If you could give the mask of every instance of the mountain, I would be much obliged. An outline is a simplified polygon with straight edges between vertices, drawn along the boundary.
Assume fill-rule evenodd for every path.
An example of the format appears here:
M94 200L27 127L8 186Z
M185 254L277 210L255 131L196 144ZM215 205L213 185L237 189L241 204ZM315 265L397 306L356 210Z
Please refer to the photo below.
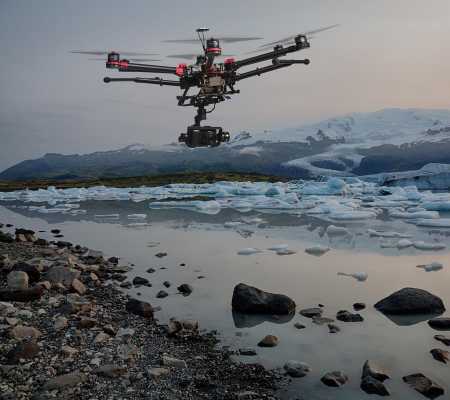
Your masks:
M134 144L118 150L79 155L47 154L38 159L24 161L0 173L0 180L22 180L44 178L60 179L133 176L195 171L238 172L252 172L297 178L307 178L323 175L347 176L376 174L386 172L417 170L429 163L450 163L450 110L394 109L387 109L371 113L356 113L300 127L253 134L243 132L235 136L229 144L209 149L202 148L190 149L180 144L171 144L155 147Z

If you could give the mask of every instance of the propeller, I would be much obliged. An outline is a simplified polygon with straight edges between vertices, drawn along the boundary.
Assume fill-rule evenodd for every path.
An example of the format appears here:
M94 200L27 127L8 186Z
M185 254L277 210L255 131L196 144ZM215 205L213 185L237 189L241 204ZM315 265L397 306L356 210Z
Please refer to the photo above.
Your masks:
M141 58L128 58L129 61L136 62L157 61L161 61L161 59L142 58ZM103 58L89 58L88 60L102 61L104 62L107 61Z
M276 41L270 42L262 45L255 51L258 51L272 47L276 45L284 45L290 42L294 41L295 37L299 35L304 35L308 37L308 39L311 39L312 35L328 30L333 29L341 25L339 24L336 24L328 26L308 31L301 33L294 34L283 38Z
M194 53L187 53L183 54L176 54L168 55L165 57L179 59L192 60L197 58L197 57L202 54ZM221 55L216 57L232 57L232 55L224 54Z
M214 36L214 39L218 39L220 41L224 43L234 43L247 41L251 41L260 40L264 37L248 36ZM162 42L169 43L177 43L192 44L196 44L200 41L197 37L196 39L175 39L165 40Z
M71 53L82 54L98 56L106 55L109 53L114 52L112 51L94 50L73 50L69 52ZM147 53L137 52L119 51L113 51L121 55L128 56L149 56L160 55L157 53Z

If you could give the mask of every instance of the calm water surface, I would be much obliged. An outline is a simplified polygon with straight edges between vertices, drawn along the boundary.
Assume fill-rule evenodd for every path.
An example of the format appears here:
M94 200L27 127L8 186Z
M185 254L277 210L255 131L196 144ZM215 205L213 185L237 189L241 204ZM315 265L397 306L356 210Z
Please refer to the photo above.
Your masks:
M185 210L149 210L145 203L105 201L81 202L81 208L87 210L87 215L41 214L29 210L20 203L3 204L0 208L0 222L46 231L39 236L51 239L50 228L60 228L66 240L121 257L123 263L136 264L129 278L137 275L149 278L153 286L129 290L130 294L142 293L140 298L163 308L157 315L162 323L173 317L197 319L204 329L218 329L223 343L235 349L248 346L257 348L258 356L240 359L249 362L260 362L269 367L280 367L290 359L308 362L313 369L308 377L294 380L281 394L284 398L327 399L363 399L369 397L359 389L361 367L366 359L373 359L389 370L393 379L385 382L393 399L419 399L423 397L402 383L401 376L420 371L448 389L445 398L450 399L450 366L436 362L429 353L432 348L445 346L432 338L436 333L426 323L428 317L393 321L376 311L372 304L398 289L410 286L428 290L441 297L450 308L450 254L449 250L433 251L382 249L378 238L370 238L366 229L391 230L413 234L413 240L438 241L450 246L450 229L435 230L381 217L375 221L341 224L349 229L353 235L344 238L330 239L323 231L329 223L314 218L291 214L242 213L225 209L216 215L207 215ZM269 291L286 294L296 301L298 310L324 304L324 316L334 317L337 311L343 309L351 310L354 302L365 302L368 307L360 313L366 318L362 323L348 324L338 321L341 333L329 335L327 326L318 326L297 313L291 318L274 319L232 315L231 299L234 286L240 281ZM321 376L332 370L342 370L350 376L350 383L339 389L325 387L320 381ZM297 254L286 256L279 256L269 251L248 256L237 255L238 250L249 247L264 249L282 243L288 244ZM267 334L279 336L280 344L272 349L258 349L256 343ZM223 223L258 216L266 221L258 225L246 224L228 230ZM327 245L332 249L320 258L306 254L305 248L318 244ZM428 273L416 266L434 261L444 263L444 270ZM189 283L195 288L191 296L183 297L175 290L180 283ZM351 277L339 276L337 272L352 273L362 271L368 273L368 280L360 282ZM146 213L146 219L135 222L126 216L136 213ZM167 290L170 296L160 300L154 296L161 289ZM295 322L302 322L307 328L299 331L293 326ZM119 214L118 218L97 217L106 214ZM161 259L154 256L161 251L169 254ZM168 279L173 287L166 289L162 283ZM153 275L145 272L150 266L157 270Z

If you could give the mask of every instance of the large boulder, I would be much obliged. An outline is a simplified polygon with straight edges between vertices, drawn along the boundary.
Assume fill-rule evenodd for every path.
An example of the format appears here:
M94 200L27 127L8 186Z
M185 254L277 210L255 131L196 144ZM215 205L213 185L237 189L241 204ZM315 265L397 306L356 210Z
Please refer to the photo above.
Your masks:
M450 330L450 318L440 317L442 318L434 318L428 321L429 326L435 329L440 330Z
M420 373L413 374L403 377L403 381L412 387L412 388L426 397L432 399L436 398L444 394L444 389L438 384L432 381L432 380Z
M232 307L234 311L246 313L272 314L279 315L286 315L294 312L296 305L294 301L286 295L269 293L243 283L241 283L234 287L232 302Z
M74 279L78 279L80 275L80 271L78 271L67 266L61 266L57 265L50 268L44 277L53 284L62 284L68 288L72 286Z
M149 303L145 302L135 299L129 299L127 303L126 304L126 310L130 313L141 316L145 318L153 319L153 313L154 311L152 307Z
M445 311L445 307L441 299L427 291L415 288L403 288L378 302L373 306L384 314L400 315L421 314L440 314Z
M38 285L34 287L25 289L0 289L0 301L8 301L27 302L36 300L40 299L44 292L44 288Z

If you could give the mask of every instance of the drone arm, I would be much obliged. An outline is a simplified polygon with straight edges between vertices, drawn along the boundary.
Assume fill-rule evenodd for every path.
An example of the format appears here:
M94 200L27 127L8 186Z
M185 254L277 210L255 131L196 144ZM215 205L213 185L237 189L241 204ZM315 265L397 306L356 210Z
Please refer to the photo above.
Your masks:
M288 67L294 64L302 64L309 65L309 59L301 60L279 60L277 59L273 61L273 65L271 65L259 68L235 75L235 81L239 81L247 78L255 76L259 76L262 74L273 71L283 68Z
M156 84L162 86L178 86L179 88L180 84L179 81L171 80L166 80L159 78L138 78L140 77L132 78L115 78L105 77L104 80L105 83L116 82L132 82L139 83Z
M159 73L176 74L176 67L167 66L136 63L132 63L126 60L122 60L115 62L107 62L106 66L109 68L117 69L121 72L136 72L155 73Z
M295 44L287 47L277 46L274 47L273 51L255 56L240 60L235 61L233 65L233 69L236 70L242 67L253 64L274 59L276 59L281 56L284 56L290 53L302 50L311 47L307 40L306 36L300 35L295 38Z

